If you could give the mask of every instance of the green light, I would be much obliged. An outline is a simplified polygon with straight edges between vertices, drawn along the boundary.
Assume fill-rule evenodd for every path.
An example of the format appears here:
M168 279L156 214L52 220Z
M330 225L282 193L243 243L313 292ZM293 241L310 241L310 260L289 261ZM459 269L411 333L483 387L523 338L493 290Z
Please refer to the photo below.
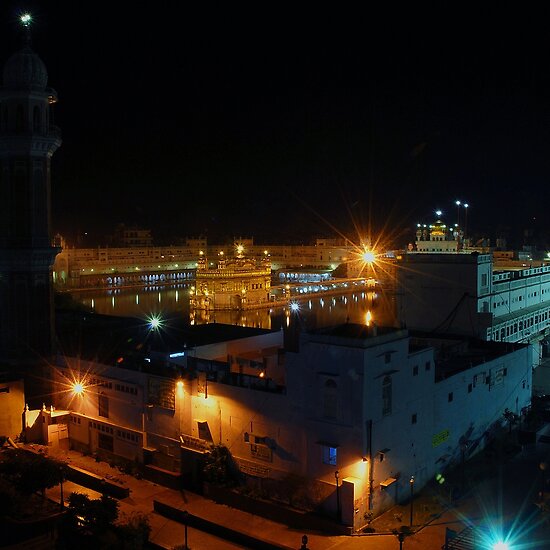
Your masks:
M29 27L32 22L32 18L31 14L27 13L20 15L20 20L24 27Z

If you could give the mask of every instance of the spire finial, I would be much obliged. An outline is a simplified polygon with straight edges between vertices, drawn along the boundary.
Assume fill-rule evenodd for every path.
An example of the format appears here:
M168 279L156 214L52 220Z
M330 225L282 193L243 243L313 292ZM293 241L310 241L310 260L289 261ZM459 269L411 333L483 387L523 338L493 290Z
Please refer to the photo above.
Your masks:
M20 22L25 30L25 35L24 40L26 45L31 46L31 35L30 28L33 21L33 18L31 14L26 12L21 14L19 18Z

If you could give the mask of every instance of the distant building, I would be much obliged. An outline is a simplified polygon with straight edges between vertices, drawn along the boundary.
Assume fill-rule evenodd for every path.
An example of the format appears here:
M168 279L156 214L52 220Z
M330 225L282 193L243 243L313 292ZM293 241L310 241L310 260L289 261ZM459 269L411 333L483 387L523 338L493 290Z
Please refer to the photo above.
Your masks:
M471 248L458 249L452 252L445 245L438 249L440 242L454 242L431 240L429 229L422 229L417 251L411 250L400 256L397 262L397 315L403 325L410 329L426 331L433 334L458 333L489 341L522 342L531 344L536 352L533 359L533 367L539 366L543 357L547 356L550 333L550 263L542 261L529 263L516 259L515 254L502 251L483 253ZM550 391L547 384L539 383L535 374L537 390L545 393ZM436 236L442 232L436 228Z
M227 309L240 310L247 309L269 304L270 300L271 276L271 265L268 253L259 259L245 256L243 245L237 245L236 255L228 258L222 250L218 254L217 260L214 266L203 253L200 254L195 277L195 287L192 291L191 304L192 309L219 310Z
M146 229L133 226L128 227L123 224L118 224L113 235L113 245L116 247L148 247L153 245L153 238L150 229Z
M298 280L317 281L329 279L340 265L346 268L340 276L358 277L364 275L359 268L361 263L356 261L357 253L353 246L340 240L320 239L315 244L301 245L255 245L252 238L243 239L229 246L223 245L208 244L205 237L188 238L181 244L158 247L146 246L128 246L85 248L64 248L56 257L54 267L54 281L57 288L62 289L132 286L153 283L173 284L178 283L183 279L193 278L201 251L207 258L216 258L220 250L229 255L233 253L236 244L243 246L244 254L250 258L260 258L268 255L273 272L282 280ZM192 269L192 277L188 276Z

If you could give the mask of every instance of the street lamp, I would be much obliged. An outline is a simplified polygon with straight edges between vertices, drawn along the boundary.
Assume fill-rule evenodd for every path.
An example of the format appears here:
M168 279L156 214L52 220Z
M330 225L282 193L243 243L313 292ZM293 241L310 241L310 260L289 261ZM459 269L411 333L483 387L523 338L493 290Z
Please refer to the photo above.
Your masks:
M464 234L464 239L466 239L467 227L467 216L469 204L468 203L464 203L463 205L465 210L465 215Z
M410 489L410 525L412 528L413 522L413 506L414 486L414 476L411 476L410 481L409 479Z
M60 507L63 511L64 506L64 502L63 483L63 479L64 475L63 466L59 466L60 482Z
M403 532L399 532L397 536L399 543L399 550L402 550L403 548L403 543L405 538L405 534Z
M184 510L182 513L184 524L184 550L189 550L188 547L188 519L189 515L188 511Z
M545 486L546 482L545 477L545 471L547 468L547 463L543 461L544 462L540 462L539 467L541 471L541 480L540 501L544 503Z
M459 217L461 201L457 200L456 199L455 203L457 207L457 225L459 228L460 221Z
M339 485L339 472L337 469L334 473L336 485L336 490L337 510L337 521L341 522L341 506L340 502Z

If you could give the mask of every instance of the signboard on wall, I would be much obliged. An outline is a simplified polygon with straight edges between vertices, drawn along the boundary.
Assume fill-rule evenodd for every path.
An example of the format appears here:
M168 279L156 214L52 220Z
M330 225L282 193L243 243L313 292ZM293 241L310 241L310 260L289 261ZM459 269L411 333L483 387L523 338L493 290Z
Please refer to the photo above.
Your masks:
M432 437L432 447L434 448L438 446L444 442L448 439L450 434L449 430L444 430L436 434Z
M241 472L245 474L261 478L265 478L269 477L270 469L267 467L242 459L235 458L236 461Z

